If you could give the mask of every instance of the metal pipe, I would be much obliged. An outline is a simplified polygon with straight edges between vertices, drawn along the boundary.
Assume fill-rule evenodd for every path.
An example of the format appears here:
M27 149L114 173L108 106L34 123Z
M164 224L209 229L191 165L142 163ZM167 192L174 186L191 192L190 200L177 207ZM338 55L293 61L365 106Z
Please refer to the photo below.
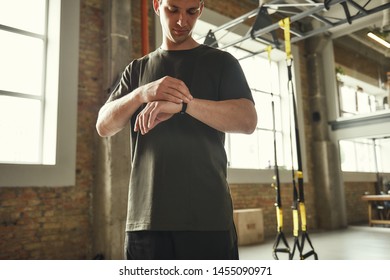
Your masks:
M258 12L260 8L260 7L257 8L239 17L220 26L214 29L212 29L212 31L214 34L219 31L221 30L228 29L243 22L248 19L256 15ZM206 37L208 35L206 34L202 36L197 39L202 39Z
M324 5L319 5L306 11L299 14L295 15L290 18L290 22L292 23L312 14L321 10L324 9ZM254 37L256 37L263 34L276 30L280 27L278 22L257 31L253 33ZM223 46L221 49L227 48L242 42L250 38L251 38L251 34L247 34L241 38L234 41L229 44ZM347 0L334 0L338 3ZM337 4L332 2L331 4Z
M330 25L326 25L320 28L318 28L310 32L306 33L306 35L299 37L295 37L291 39L291 43L295 43L297 42L308 38L322 33L328 30L329 30L329 28L338 26L346 23L349 21L346 19L342 19L344 20L339 20L339 21ZM365 13L359 13L351 17L352 21L356 20L365 16L373 14L383 10L390 9L390 3L388 3L377 7L370 10Z
M321 16L316 15L316 13L326 8L327 9L334 5L346 2L348 0L332 0L327 2L325 8L325 4L317 3L318 5L301 13L295 15L289 18L291 23L292 23L306 17L310 16L326 24L322 27L306 33L307 34L301 34L297 33L295 37L291 39L291 43L294 43L322 33L327 31L331 28L347 23L349 19L343 19L333 23ZM219 27L213 30L213 33L223 29L229 28L244 21L245 20L254 15L260 10L258 8L242 16ZM370 15L383 10L390 9L390 3L388 2L374 8L358 13L350 18L351 21L353 21L368 15ZM263 34L265 34L280 28L279 23L274 23L253 33L253 37L258 37ZM252 37L249 31L246 35L240 38L225 45L220 47L220 49L225 49L232 46L236 45ZM272 4L267 4L263 6L271 5ZM200 38L204 38L204 36Z
M216 28L211 30L214 34L219 31L222 30L228 29L245 21L246 20L251 18L258 14L258 12L261 7L261 6L241 16L222 25ZM268 6L277 5L278 2L280 2L280 0L274 0L269 3L266 4L265 7ZM206 37L208 35L206 34L202 36L197 39L202 39Z
M141 2L141 33L142 51L142 55L145 55L149 53L149 33L148 14L148 0L140 0Z

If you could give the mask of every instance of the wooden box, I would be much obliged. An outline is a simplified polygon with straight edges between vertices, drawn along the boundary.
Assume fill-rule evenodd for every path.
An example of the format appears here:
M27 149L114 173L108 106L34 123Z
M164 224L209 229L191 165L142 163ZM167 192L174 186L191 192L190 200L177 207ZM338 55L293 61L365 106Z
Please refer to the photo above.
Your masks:
M233 215L234 220L236 227L238 238L238 245L243 245L258 244L264 242L264 230L263 213L262 209L258 208L252 209L242 209L234 210Z

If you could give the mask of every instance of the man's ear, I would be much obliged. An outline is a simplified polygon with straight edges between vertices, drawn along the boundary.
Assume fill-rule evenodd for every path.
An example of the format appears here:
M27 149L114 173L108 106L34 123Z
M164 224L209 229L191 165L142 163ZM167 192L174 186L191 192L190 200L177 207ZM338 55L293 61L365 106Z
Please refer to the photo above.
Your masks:
M203 11L204 7L204 0L201 4L200 8L199 17L200 17Z
M153 0L153 6L155 13L159 16L160 16L159 7L160 7L159 0Z

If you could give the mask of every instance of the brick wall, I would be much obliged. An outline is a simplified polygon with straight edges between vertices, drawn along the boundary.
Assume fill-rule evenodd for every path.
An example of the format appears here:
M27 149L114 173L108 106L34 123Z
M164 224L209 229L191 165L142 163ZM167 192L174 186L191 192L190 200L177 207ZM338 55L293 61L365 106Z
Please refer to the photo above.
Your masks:
M236 209L259 208L263 209L264 233L265 238L269 238L275 236L277 228L275 203L276 201L276 192L274 188L272 188L270 184L233 184L230 186L234 208ZM291 204L292 206L292 189L290 184L281 184L281 191L283 215L284 227L287 235L291 233L292 225Z
M335 49L334 53L335 61L344 66L346 66L353 71L350 75L353 74L360 73L372 78L374 81L379 79L378 72L381 68L381 65L373 60L368 58L363 54L352 50L344 46L336 41L334 44ZM386 69L390 69L389 65Z
M235 18L240 16L254 9L258 6L254 1L246 0L240 0L242 1L236 0L227 1L223 0L205 0L205 6L210 9L214 10L223 15L227 16L231 18Z
M89 210L89 202L88 187L82 185L75 187L27 188L1 188L0 195L0 215L1 219L0 230L0 259L84 259L88 257L90 239Z

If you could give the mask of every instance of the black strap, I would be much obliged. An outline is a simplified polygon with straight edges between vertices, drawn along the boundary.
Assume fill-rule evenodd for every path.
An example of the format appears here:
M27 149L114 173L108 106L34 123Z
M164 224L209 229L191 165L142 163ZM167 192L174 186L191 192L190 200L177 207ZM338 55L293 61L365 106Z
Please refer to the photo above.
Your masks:
M180 114L185 114L186 112L187 107L187 103L183 102L182 104L182 108L180 112Z
M315 260L318 260L318 256L314 249L314 248L307 232L306 223L306 213L304 201L304 186L302 162L300 145L299 128L298 122L296 100L294 91L294 87L292 79L292 59L290 59L287 64L288 74L288 88L292 96L293 110L296 145L297 161L298 169L295 173L292 163L293 201L293 206L292 204L293 214L293 222L294 228L293 232L294 238L294 243L293 250L291 256L291 260L294 256L295 250L298 249L300 256L301 260L305 259L313 255ZM299 241L299 228L298 211L301 217L301 241ZM310 249L307 253L303 253L305 248L304 248L306 241L309 243ZM291 146L292 144L292 139L291 132L292 130L290 126L290 134ZM296 183L298 183L298 187L297 189ZM292 154L292 147L291 152Z
M272 89L272 80L270 80L271 86L270 85L271 91L271 106L272 110L273 132L274 158L274 182L272 185L276 191L276 201L275 205L276 209L277 225L277 233L275 241L273 247L273 255L274 259L279 260L279 253L287 254L288 259L292 259L291 258L290 248L284 234L283 229L283 213L281 197L280 184L280 179L278 163L277 156L277 146L275 108L274 101L274 95ZM270 55L271 49L268 49L268 54L270 69L271 71L271 60Z

